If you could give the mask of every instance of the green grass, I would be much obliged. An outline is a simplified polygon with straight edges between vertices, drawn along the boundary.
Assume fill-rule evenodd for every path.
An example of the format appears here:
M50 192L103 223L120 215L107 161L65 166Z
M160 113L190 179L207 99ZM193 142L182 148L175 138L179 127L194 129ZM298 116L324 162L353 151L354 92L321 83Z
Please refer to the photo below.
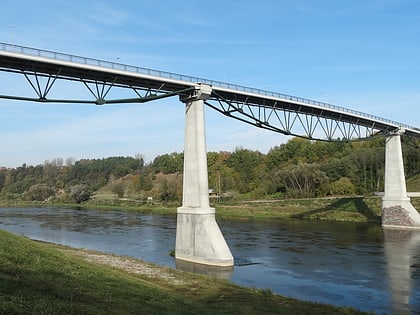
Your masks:
M271 219L275 218L284 219L290 218L299 219L322 220L341 221L364 222L380 223L380 207L381 199L378 197L342 197L338 198L325 198L303 199L277 200L261 200L237 202L234 204L216 204L217 214L220 217L243 218L260 218Z
M244 288L234 285L227 281L217 280L136 261L140 264L159 269L156 275L138 274L115 267L86 261L86 252L51 244L36 242L0 230L0 314L364 314L351 308L341 308L315 303L304 302L275 295L269 290L260 290ZM167 273L177 281L167 281L159 275Z

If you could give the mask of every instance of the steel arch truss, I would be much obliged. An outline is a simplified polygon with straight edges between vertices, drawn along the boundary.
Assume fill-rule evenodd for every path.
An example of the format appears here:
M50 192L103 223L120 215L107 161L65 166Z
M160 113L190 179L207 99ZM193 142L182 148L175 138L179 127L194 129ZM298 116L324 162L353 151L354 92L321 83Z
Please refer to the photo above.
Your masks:
M193 87L188 87L175 91L166 88L165 83L162 83L158 86L145 87L142 85L120 83L117 75L111 79L107 80L103 80L92 78L91 79L62 76L60 67L55 73L50 74L37 72L37 69L29 70L20 70L0 69L6 72L13 73L24 77L34 95L30 96L6 95L0 93L0 99L4 99L25 101L51 103L97 104L95 105L132 103L144 103L150 101L187 93L193 90ZM79 99L71 95L59 98L52 96L54 88L58 81L77 82L80 87L84 87L90 96ZM118 90L117 94L121 96L123 92L128 97L122 98L112 98L110 95L111 90Z
M228 100L214 93L213 97L205 102L207 106L227 116L260 128L272 131L286 135L290 135L313 140L330 141L356 141L388 134L388 132L375 127L375 123L367 124L362 124L356 120L352 121L333 117L327 118L320 113L300 111L298 107L296 108L285 107L276 102L270 105L264 105L249 103L246 101L236 101Z

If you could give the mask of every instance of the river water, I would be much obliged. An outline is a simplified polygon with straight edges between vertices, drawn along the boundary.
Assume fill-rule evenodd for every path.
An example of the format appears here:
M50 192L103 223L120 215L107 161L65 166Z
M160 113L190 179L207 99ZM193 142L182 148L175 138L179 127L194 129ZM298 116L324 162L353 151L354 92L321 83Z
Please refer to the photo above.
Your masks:
M139 258L157 264L181 269L206 273L211 276L224 277L240 285L271 290L276 293L304 300L356 307L361 310L389 314L394 312L420 314L420 231L384 230L376 225L334 222L279 220L222 220L219 224L235 259L235 266L231 268L202 268L198 265L177 262L168 253L175 248L176 216L149 215L108 211L38 208L2 208L0 212L0 228L29 238Z

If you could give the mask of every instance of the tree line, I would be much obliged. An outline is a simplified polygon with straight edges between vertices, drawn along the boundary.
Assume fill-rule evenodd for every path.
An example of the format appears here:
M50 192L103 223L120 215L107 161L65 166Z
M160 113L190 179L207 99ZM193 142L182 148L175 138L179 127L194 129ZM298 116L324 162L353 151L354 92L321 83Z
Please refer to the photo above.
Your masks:
M330 195L364 195L383 190L384 182L385 139L381 138L357 142L332 142L314 141L298 138L292 138L286 143L274 147L266 154L243 148L237 148L232 152L208 152L209 187L218 196L228 196L240 194L255 198L274 196L289 198L323 197ZM49 161L45 161L43 165L31 166L24 164L20 167L9 169L0 169L0 195L1 199L36 200L49 200L80 203L86 201L97 191L107 185L112 186L112 192L118 197L145 199L149 196L162 201L181 200L182 194L183 153L174 152L156 157L151 163L145 163L143 155L139 154L134 157L111 157L100 159L84 159L77 161L70 159L64 161L60 158ZM419 142L403 141L404 160L406 176L416 175L420 168L420 157Z

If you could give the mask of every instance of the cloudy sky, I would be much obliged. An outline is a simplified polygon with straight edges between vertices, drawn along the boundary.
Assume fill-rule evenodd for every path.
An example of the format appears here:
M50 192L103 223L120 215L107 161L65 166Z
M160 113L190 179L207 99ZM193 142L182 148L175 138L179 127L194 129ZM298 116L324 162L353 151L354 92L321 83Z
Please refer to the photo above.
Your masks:
M214 0L204 1L182 0L73 1L45 0L8 0L2 2L0 25L0 42L32 47L233 83L323 101L418 127L420 123L420 2L415 0L356 0L348 1L326 0L258 0ZM23 163L34 165L56 158L100 158L110 156L132 156L142 153L149 162L159 154L183 151L184 105L174 98L143 104L106 105L46 104L0 100L0 166L15 167ZM239 146L266 153L270 148L289 140L285 136L261 130L228 118L208 108L206 112L207 134L207 146L209 151L233 150ZM21 78L10 78L10 74L0 73L0 94L19 94L28 92L28 84Z

